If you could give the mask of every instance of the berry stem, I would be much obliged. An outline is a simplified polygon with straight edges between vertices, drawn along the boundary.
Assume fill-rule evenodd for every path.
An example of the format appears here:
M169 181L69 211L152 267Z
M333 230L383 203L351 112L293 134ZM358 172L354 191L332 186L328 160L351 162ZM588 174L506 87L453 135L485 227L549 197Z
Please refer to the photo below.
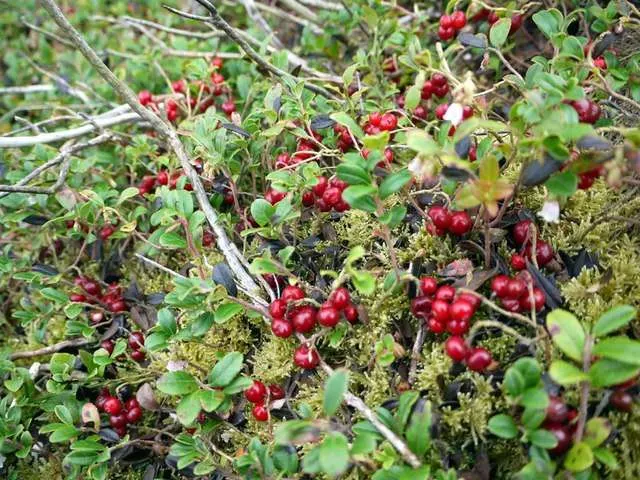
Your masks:
M464 288L458 288L458 292L471 294L479 298L481 301L492 309L505 316L519 321L532 327L537 330L539 327L536 322L525 316L514 312L510 312L503 309L493 302L476 291Z
M581 442L585 430L585 426L588 414L588 410L590 387L590 383L587 379L586 381L581 382L580 395L580 402L579 406L577 426L576 430L575 443ZM591 361L593 341L592 335L586 335L583 351L583 371L587 374L591 365Z

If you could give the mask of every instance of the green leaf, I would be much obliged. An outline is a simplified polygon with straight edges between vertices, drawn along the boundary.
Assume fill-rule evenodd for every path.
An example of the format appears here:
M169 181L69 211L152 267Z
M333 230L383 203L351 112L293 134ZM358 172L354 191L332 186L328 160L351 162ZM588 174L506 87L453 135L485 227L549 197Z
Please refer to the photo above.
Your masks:
M216 363L209 376L209 383L215 387L224 387L230 384L233 379L239 374L243 367L243 355L238 352L230 352L223 359Z
M200 391L196 391L181 399L176 408L176 414L178 418L183 425L190 425L195 421L201 410L201 406L199 396Z
M531 16L534 22L545 36L550 39L557 33L559 33L563 18L562 13L555 9L551 9L544 11L540 11Z
M343 163L337 166L336 171L338 178L346 182L350 185L357 185L361 184L366 185L371 185L371 179L367 171L361 166L350 163Z
M508 394L512 397L517 397L522 393L525 388L525 382L524 378L517 369L512 367L507 370L504 380L503 384Z
M551 449L557 446L557 439L554 434L545 429L539 429L532 432L528 435L529 439L533 445L546 449Z
M71 413L67 407L63 405L57 405L54 409L54 411L57 417L64 423L69 425L73 425L74 422Z
M169 395L185 395L193 392L198 389L198 385L192 375L183 371L177 371L173 372L169 372L165 374L158 380L157 385L158 389L162 392Z
M593 448L600 446L610 436L612 429L612 425L608 419L601 417L594 417L587 422L584 433L583 441Z
M491 418L488 423L488 428L490 432L497 436L501 438L507 439L511 439L516 437L518 433L517 427L512 417L508 415L504 414L499 414Z
M520 404L527 408L538 409L546 409L548 405L549 401L548 395L543 388L532 388L525 391L522 395L520 400Z
M593 453L597 461L603 464L612 470L616 470L619 468L619 464L614 454L609 450L605 448L599 447L601 448L594 448Z
M490 41L493 46L498 49L505 43L509 34L511 27L511 18L502 18L492 25L489 35Z
M407 212L407 207L404 205L395 205L393 208L383 213L379 218L380 222L386 225L392 229L400 225L406 216Z
M583 327L574 315L564 310L559 309L555 309L547 315L546 324L554 342L565 355L578 362L582 362L582 357L585 339L585 333Z
M407 146L411 149L423 155L428 156L432 155L439 151L440 147L432 137L424 130L415 129L407 132Z
M166 248L179 249L184 249L187 247L187 243L185 239L181 235L176 232L170 231L172 232L164 232L160 237L158 241L161 246Z
M177 331L177 326L176 321L174 316L169 309L164 308L159 310L157 314L157 323L160 327L170 335L174 335Z
M413 111L417 107L420 102L421 98L421 86L415 84L407 89L405 96L405 101L404 108L408 111Z
M273 215L275 212L276 207L272 205L267 201L263 199L257 199L253 201L250 208L252 216L257 223L261 226L265 226L269 224Z
M367 185L353 185L355 186L350 186L343 191L342 196L343 198L351 207L371 213L376 212L376 205L373 196L376 192L376 190L373 186Z
M573 445L569 451L564 461L564 465L569 471L576 472L580 472L592 467L594 460L594 456L591 447L585 442L580 442Z
M80 432L74 426L65 424L57 424L61 425L55 429L52 433L49 438L50 442L54 443L58 443L67 441L77 436Z
M214 315L214 319L215 323L220 324L227 322L229 320L244 309L242 305L232 302L228 302L220 305L216 310Z
M405 435L407 439L407 445L414 453L420 457L423 457L429 449L431 442L430 430L432 417L431 412L431 403L426 401L423 407L423 411L420 412L414 411L409 421L409 425L406 430Z
M537 429L541 425L544 420L546 416L546 411L541 409L536 409L526 408L523 413L521 419L523 426L528 430L532 430Z
M378 436L369 434L363 433L355 436L351 446L351 455L365 455L374 451L377 447Z
M56 303L64 304L69 302L69 297L63 292L54 288L46 287L39 291L43 297Z
M391 174L387 176L379 186L379 197L383 200L402 189L411 179L412 177L411 173L405 168Z
M518 371L524 380L525 388L531 388L536 386L539 384L541 377L541 367L535 359L531 357L522 357L513 364L512 368Z
M343 369L338 369L333 372L326 382L325 386L323 406L324 412L326 416L332 416L337 410L342 402L348 386L349 376L348 372Z
M564 361L558 360L553 361L549 369L549 373L552 379L557 383L563 386L568 386L573 385L582 381L588 380L589 377L581 370L574 365Z
M601 315L594 327L593 332L596 337L601 337L620 329L627 325L632 320L636 318L637 312L634 307L627 305L622 305L613 308Z
M640 342L631 339L627 337L619 336L601 339L593 349L593 354L597 356L615 360L625 363L640 366Z
M364 137L363 142L363 146L373 152L379 151L383 151L388 144L389 144L390 134L388 131L384 131L374 135L368 135ZM372 156L368 156L368 160L370 160Z
M598 387L606 387L622 383L634 377L640 373L640 367L633 365L609 359L601 359L594 363L589 370L589 377L593 386Z
M568 197L572 195L577 191L578 179L577 175L569 170L552 176L546 181L545 185L550 193L554 195Z
M364 137L364 133L358 124L347 114L343 112L334 112L329 117L338 123L347 127L356 138L361 139Z
M347 439L343 434L336 432L330 432L324 439L319 448L319 463L322 470L331 477L335 477L346 471L349 463L349 448Z
M351 276L352 282L357 290L364 295L370 295L374 293L376 285L375 279L372 274L366 271L352 271Z
M117 203L117 205L119 205L123 203L127 200L134 197L138 196L139 192L139 191L137 187L129 187L122 191L119 196Z

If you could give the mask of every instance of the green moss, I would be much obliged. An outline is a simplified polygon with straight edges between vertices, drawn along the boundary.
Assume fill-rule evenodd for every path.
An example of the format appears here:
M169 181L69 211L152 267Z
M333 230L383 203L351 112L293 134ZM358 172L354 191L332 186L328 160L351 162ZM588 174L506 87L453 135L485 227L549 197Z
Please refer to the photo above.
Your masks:
M276 337L269 332L265 337L252 357L261 360L253 363L253 375L265 383L276 383L280 384L294 372L293 355L296 346L294 342Z

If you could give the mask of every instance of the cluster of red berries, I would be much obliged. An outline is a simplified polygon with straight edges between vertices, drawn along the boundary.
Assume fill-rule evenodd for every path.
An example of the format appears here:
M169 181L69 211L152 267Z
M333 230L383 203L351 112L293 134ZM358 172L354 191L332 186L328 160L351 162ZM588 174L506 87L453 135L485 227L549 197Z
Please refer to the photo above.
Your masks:
M525 259L526 258L532 259L533 239L531 227L534 223L530 220L522 220L514 225L512 232L512 237L517 245L521 247L521 254L524 254ZM546 265L553 260L555 253L552 246L538 236L536 231L535 253L537 265L541 267Z
M502 305L505 309L511 312L531 311L533 308L538 313L544 308L546 297L543 291L537 287L533 287L531 292L529 288L531 277L528 272L522 272L516 276L512 278L506 275L498 275L493 278L491 284L491 291L499 298Z
M416 316L425 320L428 328L432 333L439 334L446 332L458 336L464 335L468 332L471 320L481 302L479 298L469 293L463 293L456 295L456 289L449 285L438 286L435 278L429 276L420 278L420 289L421 295L416 296L411 303L411 312Z
M451 212L446 207L437 205L429 208L427 214L431 221L427 224L426 228L431 234L439 236L443 235L447 232L459 236L466 234L472 229L473 223L469 214L465 211L457 211Z
M383 113L377 112L370 113L367 121L364 126L364 132L368 135L375 135L380 133L383 131L387 131L391 132L397 128L398 122L396 115L391 112Z
M268 421L269 417L269 411L268 406L271 401L278 400L285 398L285 392L280 386L273 384L267 388L263 383L257 380L254 380L252 385L245 390L244 394L246 399L255 406L252 409L252 414L255 419L260 422Z
M144 335L140 332L132 332L128 339L128 345L131 351L130 355L133 360L139 363L143 361L146 357L145 352L141 350L144 346ZM108 339L101 342L100 346L107 351L110 356L113 352L115 347L115 343L112 339ZM121 359L120 357L117 358Z
M142 195L154 192L156 187L161 186L169 186L170 189L176 189L178 182L184 175L181 169L170 174L167 170L161 170L155 175L148 175L144 176L138 188L139 194ZM191 192L193 188L190 183L185 183L184 189Z
M545 418L543 428L552 433L556 438L558 443L554 448L548 451L553 455L561 455L569 449L573 440L572 438L576 428L576 424L575 420L578 415L577 410L568 407L561 397L554 396L550 396Z
M127 306L123 296L122 288L116 284L112 284L108 285L106 290L103 295L102 286L95 280L86 276L80 275L74 279L74 284L82 289L85 293L74 293L70 295L71 302L94 303L98 303L102 304L110 311L115 313L122 312L127 310ZM93 323L99 323L102 317L96 322L92 316Z
M449 91L449 85L447 79L443 74L436 72L431 76L430 80L425 81L422 88L421 93L421 98L424 100L428 100L434 95L439 98L446 96Z
M287 338L292 335L294 331L298 333L309 333L317 324L329 328L334 327L340 320L342 316L352 324L358 321L358 310L351 300L349 291L343 287L336 289L319 309L311 305L290 305L294 303L300 303L304 301L306 296L304 291L298 286L288 285L283 290L280 298L273 301L269 307L269 312L272 319L271 327L274 335L283 338Z
M323 176L317 177L318 183L312 187L311 191L307 191L302 194L302 201L303 205L309 207L315 205L318 210L322 212L329 212L334 209L337 212L344 212L350 209L349 205L342 197L343 191L348 187L347 183L335 177L330 180Z
M569 104L574 108L578 115L580 122L585 123L593 124L597 122L601 115L601 110L600 106L596 103L588 99L580 99L582 100L571 101Z
M143 412L138 401L134 398L131 398L124 403L117 397L110 394L109 390L105 388L100 393L96 399L95 404L99 411L103 412L109 415L109 423L113 430L117 433L120 438L126 436L127 425L139 422L143 415Z
M477 372L483 372L490 366L493 361L492 357L489 351L481 347L470 347L461 336L450 336L445 342L445 352L450 358L456 362L464 362L469 370Z
M281 169L296 165L303 161L313 157L316 153L318 145L310 139L306 138L302 138L298 140L295 153L291 156L288 152L284 152L278 155L275 162L275 169ZM321 142L324 138L319 133L312 131L311 134L317 142Z
M451 40L456 34L460 30L467 24L467 19L465 13L462 11L455 11L450 15L441 15L439 23L438 36L443 41Z
M386 147L384 151L384 159L377 163L377 167L382 168L386 168L390 167L395 158L392 148ZM368 159L371 152L366 148L361 149L361 154L363 158Z

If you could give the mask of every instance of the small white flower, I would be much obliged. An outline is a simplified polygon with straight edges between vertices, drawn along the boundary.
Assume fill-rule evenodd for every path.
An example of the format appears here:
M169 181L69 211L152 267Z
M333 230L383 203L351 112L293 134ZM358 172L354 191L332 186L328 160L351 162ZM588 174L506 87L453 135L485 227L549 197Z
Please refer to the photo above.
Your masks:
M560 207L558 201L545 201L545 202L542 208L538 213L538 214L545 222L550 223L558 223L559 219L560 211Z
M443 118L446 121L451 121L452 125L457 127L463 120L463 106L458 103L452 103L447 110Z
M167 362L166 368L171 372L180 371L184 370L187 366L187 362L185 361L177 361L171 360Z

